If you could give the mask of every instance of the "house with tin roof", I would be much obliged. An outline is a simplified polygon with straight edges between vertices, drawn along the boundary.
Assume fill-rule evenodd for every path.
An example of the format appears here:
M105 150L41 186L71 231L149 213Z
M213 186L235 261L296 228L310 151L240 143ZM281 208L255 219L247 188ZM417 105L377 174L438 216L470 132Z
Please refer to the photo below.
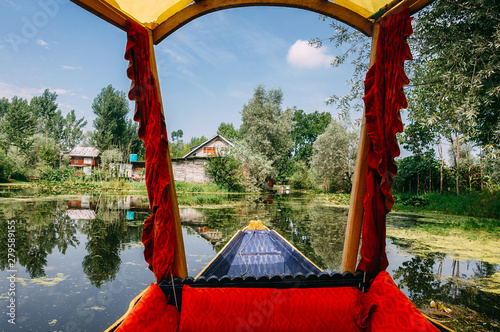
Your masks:
M99 164L99 149L92 147L76 147L69 153L70 161L70 166L81 168L87 167L88 168L96 168Z

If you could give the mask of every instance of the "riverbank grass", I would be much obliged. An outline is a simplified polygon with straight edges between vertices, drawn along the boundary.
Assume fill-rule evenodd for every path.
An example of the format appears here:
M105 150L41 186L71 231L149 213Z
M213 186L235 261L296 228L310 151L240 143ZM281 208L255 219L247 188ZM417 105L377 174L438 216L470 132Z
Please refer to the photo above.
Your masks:
M451 194L450 193L441 195L438 193L430 193L422 195L394 194L395 204L393 209L396 211L417 212L427 211L435 213L439 213L484 218L489 218L500 219L500 194L496 191L492 193L487 191L480 193L473 192L461 195Z

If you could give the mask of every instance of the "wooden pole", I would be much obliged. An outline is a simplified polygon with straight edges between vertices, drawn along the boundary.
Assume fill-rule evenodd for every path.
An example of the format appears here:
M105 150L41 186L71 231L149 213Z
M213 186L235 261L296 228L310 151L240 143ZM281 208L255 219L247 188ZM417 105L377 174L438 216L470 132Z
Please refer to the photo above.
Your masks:
M184 245L177 198L171 160L170 153L167 153L167 160L170 177L170 184L166 186L171 200L174 219L175 243L175 247L174 266L178 276L181 278L185 278L188 276ZM152 31L148 29L150 49L150 59L151 69L156 82L158 100L161 106L161 111L164 116L163 102L162 103L157 66L155 57Z
M348 271L354 274L356 267L361 233L361 229L363 218L363 202L366 191L367 155L369 140L366 129L365 111L364 110L360 132L360 136L353 179L347 225L344 244L341 272ZM375 63L377 46L379 31L379 23L376 23L373 28L370 61L369 65L370 67Z

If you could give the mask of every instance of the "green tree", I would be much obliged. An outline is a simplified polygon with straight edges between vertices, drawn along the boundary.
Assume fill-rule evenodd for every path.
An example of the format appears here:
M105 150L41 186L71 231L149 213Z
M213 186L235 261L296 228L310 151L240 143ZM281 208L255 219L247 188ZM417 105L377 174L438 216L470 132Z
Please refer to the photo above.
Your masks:
M311 161L311 168L318 180L330 190L341 190L346 191L350 188L352 172L349 168L351 155L350 150L350 140L352 140L352 134L351 137L339 121L332 120L322 135L320 135L313 145L313 155Z
M238 130L234 128L233 123L227 123L221 122L217 130L218 133L227 139L231 140L229 141L234 141L240 138L239 132Z
M127 159L129 154L137 154L140 159L144 160L145 156L145 149L143 141L138 137L138 123L133 121L131 118L127 122L127 127L124 140L125 144L124 149L125 154L125 159Z
M119 150L115 148L107 150L101 152L101 166L105 174L107 174L109 177L116 176L116 169L113 169L113 164L123 162L123 157L124 159L123 153ZM115 174L113 174L113 171L115 171Z
M181 129L174 131L170 134L172 138L169 144L169 149L171 157L172 158L180 158L185 155L184 150L184 144L182 139L183 135L183 131L184 130Z
M316 141L317 137L325 132L325 130L331 121L331 114L327 112L323 112L321 113L317 111L307 114L302 110L294 109L292 120L294 121L294 124L292 132L292 138L294 143L293 152L293 159L296 161L302 161L309 165L310 158L313 154L312 144Z
M126 141L127 122L126 118L129 111L129 105L125 93L114 89L111 84L104 88L93 101L92 108L93 112L96 116L93 122L93 126L95 130L92 137L94 144L102 151L108 150L115 146L126 146Z
M394 183L393 187L395 191L402 193L404 192L420 194L424 192L430 192L440 188L440 170L439 161L434 158L434 151L428 149L428 151L403 158L397 159L398 173L394 179ZM450 186L452 179L448 170L446 169L441 173L443 177L443 184L445 188Z
M242 177L241 166L241 161L233 156L228 150L224 155L221 154L215 157L208 158L205 168L208 174L214 178L214 182L219 186L229 191L237 192L242 190L242 186L240 183Z
M0 120L6 114L9 106L9 100L6 98L4 97L0 99Z
M62 145L65 150L71 150L81 142L84 134L82 129L87 125L87 121L83 117L79 119L77 118L74 110L71 110L66 116L64 120L64 129L62 135Z
M33 135L34 141L32 152L30 155L30 164L40 166L47 166L56 167L59 160L59 149L57 143L54 138L48 137L42 134L37 134Z
M290 185L295 189L310 189L313 185L313 181L309 169L304 161L299 161L295 163L294 171L289 180Z
M33 143L33 135L35 131L36 122L31 109L28 104L28 101L24 99L19 99L17 96L13 97L2 122L2 128L9 142L18 148L23 154L28 155Z
M294 123L292 119L292 109L282 111L281 107L283 96L281 89L272 89L267 92L261 84L254 90L254 95L244 107L241 113L242 117L242 124L240 127L240 132L241 138L245 145L250 148L262 158L269 160L273 170L267 176L279 176L286 169L287 161L287 153L293 145L291 133Z
M245 141L240 140L235 142L235 148L233 149L235 157L242 161L243 177L241 182L246 191L257 191L261 189L270 175L274 173L274 169L271 160L248 145Z
M471 140L481 145L492 144L498 146L500 142L500 91L499 87L500 75L500 55L498 51L500 47L500 1L452 0L440 0L435 2L427 9L420 12L415 24L412 51L415 55L413 78L415 88L411 96L416 99L415 107L409 109L410 114L421 112L417 117L430 123L442 122L438 132L448 138L450 132L464 137L465 141ZM417 106L426 99L431 99L434 107L420 110Z
M63 134L64 119L60 111L56 102L57 96L56 92L51 93L48 89L45 89L42 95L33 97L30 102L30 106L32 109L33 115L37 120L36 132L55 139L58 143L61 141Z
M178 141L176 140L182 139L183 135L183 131L184 130L180 129L176 131L173 131L171 134L171 136L173 141Z

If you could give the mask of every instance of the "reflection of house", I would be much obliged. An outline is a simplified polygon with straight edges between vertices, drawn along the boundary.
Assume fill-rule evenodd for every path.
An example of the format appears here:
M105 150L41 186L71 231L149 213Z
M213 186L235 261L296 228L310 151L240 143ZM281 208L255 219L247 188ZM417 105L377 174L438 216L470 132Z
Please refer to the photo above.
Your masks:
M203 143L194 147L192 147L190 152L181 158L177 159L172 159L172 164L175 181L192 182L199 183L212 182L213 180L205 171L205 166L207 158L223 155L229 148L234 147L233 143L228 140L219 134L217 134Z
M85 173L86 174L90 175L90 169L99 166L99 151L97 148L89 147L76 147L69 153L70 159L70 165L79 168L83 168Z
M70 219L75 220L94 220L96 216L95 215L95 211L91 210L66 210L66 213Z

